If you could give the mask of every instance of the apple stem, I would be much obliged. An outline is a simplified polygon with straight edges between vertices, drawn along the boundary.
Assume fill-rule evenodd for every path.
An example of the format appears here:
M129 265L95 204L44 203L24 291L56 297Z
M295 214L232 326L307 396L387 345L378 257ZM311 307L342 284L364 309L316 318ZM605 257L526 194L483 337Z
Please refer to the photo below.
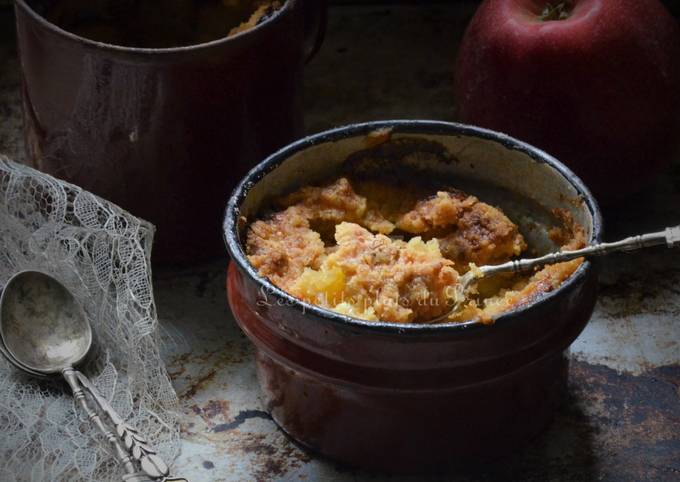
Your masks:
M571 14L573 8L572 1L567 0L554 4L549 2L545 6L540 16L540 21L548 21L563 20L568 18Z

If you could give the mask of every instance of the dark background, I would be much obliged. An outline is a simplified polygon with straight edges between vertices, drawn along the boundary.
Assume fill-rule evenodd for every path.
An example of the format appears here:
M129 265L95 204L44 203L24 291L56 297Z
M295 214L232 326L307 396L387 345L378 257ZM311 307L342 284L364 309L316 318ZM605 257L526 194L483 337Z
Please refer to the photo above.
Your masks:
M680 471L680 364L668 364L669 353L676 353L680 312L680 255L661 248L634 255L621 254L603 260L599 300L588 336L576 348L589 355L572 359L569 392L551 428L524 451L511 454L506 460L457 474L465 481L505 482L509 480L582 482L592 480L627 482L650 480L676 482ZM309 133L352 122L391 118L427 118L453 121L456 117L452 88L453 68L458 42L478 3L473 0L427 1L332 0L327 37L317 57L308 65L305 74L305 120ZM196 377L186 392L180 393L183 403L208 384L215 371L208 363L228 366L227 358L241 352L228 342L226 331L216 336L208 321L221 330L225 319L224 265L221 261L184 272L156 271L154 283L161 317L183 319L186 307L196 305L205 324L191 318L191 336L212 348L209 357L201 349L193 360L205 366L207 377ZM615 239L680 223L680 163L678 159L656 184L606 214L608 238ZM19 63L16 59L12 7L0 0L0 151L18 159L22 158L21 113ZM297 463L307 457L283 439L278 445L263 443L259 453L259 467L284 467L288 460ZM339 466L334 473L355 480L386 480ZM637 373L627 371L630 356L640 352ZM676 16L680 13L680 0L665 0ZM391 8L396 3L409 6Z

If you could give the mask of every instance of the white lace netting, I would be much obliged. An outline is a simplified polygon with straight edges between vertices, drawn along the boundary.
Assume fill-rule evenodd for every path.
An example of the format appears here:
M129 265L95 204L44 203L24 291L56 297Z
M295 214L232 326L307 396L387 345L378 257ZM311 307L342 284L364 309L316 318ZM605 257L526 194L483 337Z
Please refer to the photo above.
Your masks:
M154 227L106 201L76 187L0 156L0 288L4 287L11 275L21 270L36 269L49 273L68 286L84 307L95 332L96 353L83 369L123 418L141 431L167 462L173 461L179 450L178 401L159 353L159 336L151 281L150 254ZM36 380L20 373L0 356L0 481L95 481L120 480L122 473L106 443L60 383Z

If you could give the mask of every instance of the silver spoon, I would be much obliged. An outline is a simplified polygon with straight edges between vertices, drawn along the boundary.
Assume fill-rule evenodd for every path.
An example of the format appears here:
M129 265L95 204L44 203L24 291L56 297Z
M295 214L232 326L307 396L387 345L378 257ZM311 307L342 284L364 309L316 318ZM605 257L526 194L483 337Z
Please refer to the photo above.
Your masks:
M136 446L143 446L144 450L133 449L131 443L128 447L134 458L141 462L143 472L137 472L132 458L117 436L103 423L97 412L90 407L81 386L81 380L87 380L86 388L97 403L104 399L84 375L73 368L86 358L92 346L92 331L84 311L67 288L49 275L36 271L23 271L13 276L8 282L0 298L0 337L2 341L2 352L16 367L32 375L44 377L61 374L69 385L75 398L113 447L117 458L127 474L122 479L129 482L144 482L160 478L167 479L169 472L167 466L155 453L135 430L129 426L130 437L134 436ZM107 403L107 411L100 407L104 413L120 418Z
M472 269L460 277L452 298L452 308L444 314L432 319L427 323L434 323L447 320L450 316L458 310L472 284L480 279L504 273L513 273L518 274L531 272L536 268L549 264L559 263L585 257L602 256L617 252L627 252L655 246L666 245L669 249L680 245L680 226L667 228L663 231L630 237L616 242L595 244L578 250L555 252L537 258L513 260L502 264L477 267Z

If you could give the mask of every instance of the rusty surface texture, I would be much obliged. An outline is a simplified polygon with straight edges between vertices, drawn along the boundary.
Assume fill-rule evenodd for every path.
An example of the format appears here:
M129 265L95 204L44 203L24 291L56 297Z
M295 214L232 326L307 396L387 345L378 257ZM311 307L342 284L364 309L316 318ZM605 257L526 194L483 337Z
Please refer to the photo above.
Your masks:
M550 480L680 481L680 252L660 248L633 255L619 254L603 262L601 294L593 319L571 350L570 385L553 426L527 449L516 453L510 446L506 459L471 463L444 474L404 477L367 473L323 460L303 450L281 433L264 410L255 378L252 347L235 325L225 302L225 259L200 266L155 270L156 299L164 331L166 361L183 405L183 449L175 469L193 482L258 480L387 481L457 480L461 481ZM313 132L344 123L379 118L420 118L455 119L451 90L452 66L458 39L475 6L467 1L453 6L345 6L332 9L327 40L318 58L307 68L306 105L308 131ZM680 158L656 185L617 208L605 211L608 239L680 224ZM0 46L0 151L21 160L22 154L18 64L12 47L5 38Z

